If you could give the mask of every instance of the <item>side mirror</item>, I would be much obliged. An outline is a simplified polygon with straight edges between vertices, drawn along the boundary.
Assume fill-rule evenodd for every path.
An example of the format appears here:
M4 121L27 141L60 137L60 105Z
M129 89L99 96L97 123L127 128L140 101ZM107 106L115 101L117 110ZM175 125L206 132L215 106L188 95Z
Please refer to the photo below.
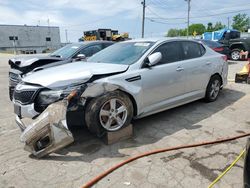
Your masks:
M147 65L150 67L151 66L153 66L159 62L160 62L161 58L162 60L162 56L161 52L156 52L154 53L149 56L148 57L148 61Z
M83 54L78 54L76 57L77 60L82 60L86 59L86 56Z

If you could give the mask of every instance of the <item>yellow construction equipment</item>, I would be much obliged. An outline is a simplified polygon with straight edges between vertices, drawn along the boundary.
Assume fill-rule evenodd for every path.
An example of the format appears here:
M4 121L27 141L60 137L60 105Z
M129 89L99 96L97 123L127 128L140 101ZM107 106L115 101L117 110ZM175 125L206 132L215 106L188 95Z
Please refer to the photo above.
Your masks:
M79 40L87 41L100 40L115 41L119 42L120 41L128 40L129 38L129 34L127 33L120 34L119 35L118 30L106 29L98 29L96 30L84 31L84 36Z

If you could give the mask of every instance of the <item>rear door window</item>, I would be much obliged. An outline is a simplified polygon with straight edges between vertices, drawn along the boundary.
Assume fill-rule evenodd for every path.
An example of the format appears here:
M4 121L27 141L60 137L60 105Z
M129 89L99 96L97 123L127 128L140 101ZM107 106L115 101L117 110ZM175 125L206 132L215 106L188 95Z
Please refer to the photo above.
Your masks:
M163 44L157 48L154 52L161 52L162 56L162 58L160 62L156 65L170 63L174 62L179 61L182 59L181 56L181 46L180 42L169 42L164 44Z
M201 57L204 53L205 52L201 50L201 44L199 44L195 42L183 41L185 42L182 42L183 53L183 57L186 61L186 59L191 59Z

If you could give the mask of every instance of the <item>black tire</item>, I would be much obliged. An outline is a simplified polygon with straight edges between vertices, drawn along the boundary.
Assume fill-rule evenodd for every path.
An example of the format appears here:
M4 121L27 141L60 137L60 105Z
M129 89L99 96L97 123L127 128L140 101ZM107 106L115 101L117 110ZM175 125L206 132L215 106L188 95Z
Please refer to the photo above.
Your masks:
M221 87L222 83L220 76L216 75L215 75L211 77L206 89L205 101L207 102L211 102L215 101L218 97ZM216 87L216 88L213 87L217 86Z
M85 114L85 119L86 125L90 132L95 133L98 137L102 137L105 133L110 131L110 132L119 130L129 125L132 119L133 115L133 105L130 99L124 92L117 90L116 91L110 92L98 97L91 99L87 104ZM110 108L109 110L105 110L103 111L108 111L110 115L111 113L111 103L108 102L112 100L116 100L116 105L114 106L118 106L119 104L123 104L120 106L125 106L126 108L126 119L124 118L119 118L124 120L122 121L124 122L122 126L118 126L118 128L114 129L111 128L112 126L112 122L110 128L110 129L106 129L103 124L103 120L101 117L101 109L105 108L106 106L104 105L109 104L110 104ZM115 120L113 116L110 118L111 115L107 116L106 117L107 121L109 121L114 122ZM117 126L118 125L118 121L116 121ZM121 115L116 115L116 117L122 115L120 114ZM118 111L115 107L115 111Z
M240 55L241 49L239 49L235 48L237 49L232 49L231 52L230 56L231 60L237 61L240 60Z

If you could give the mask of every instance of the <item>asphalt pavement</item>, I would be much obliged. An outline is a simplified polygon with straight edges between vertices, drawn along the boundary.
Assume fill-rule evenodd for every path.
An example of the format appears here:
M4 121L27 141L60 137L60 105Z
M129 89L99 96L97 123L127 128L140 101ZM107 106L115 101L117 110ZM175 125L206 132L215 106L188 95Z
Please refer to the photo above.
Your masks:
M250 85L231 82L223 89L217 101L212 103L206 103L201 100L176 108L141 119L133 122L134 128L134 134L133 138L110 145L106 145L100 140L88 133L86 129L78 128L73 131L76 141L72 145L42 159L36 159L23 149L23 144L19 142L20 131L15 124L14 118L13 107L8 97L8 56L3 54L0 58L0 90L1 94L0 101L0 188L14 188L73 187L80 187L89 180L113 165L123 160L140 153L156 149L213 140L218 138L232 136L250 132L250 118L249 114L250 102ZM182 187L205 188L222 172L227 168L243 149L246 142L246 137L238 140L216 145L193 148L153 155L140 159L122 167L97 183L94 187L112 187L116 188L129 187ZM232 187L237 188L242 187L243 159L241 159L223 179L217 183L215 187ZM231 62L229 66L229 79L234 79L234 74L241 69L246 62Z

